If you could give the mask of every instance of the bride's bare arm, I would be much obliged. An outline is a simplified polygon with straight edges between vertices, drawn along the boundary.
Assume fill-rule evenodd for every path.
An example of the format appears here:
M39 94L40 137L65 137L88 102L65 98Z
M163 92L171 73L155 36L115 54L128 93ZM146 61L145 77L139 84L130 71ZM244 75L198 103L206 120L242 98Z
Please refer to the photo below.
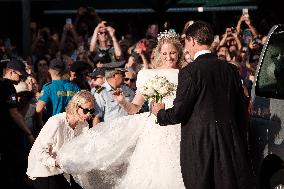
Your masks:
M145 100L143 96L137 91L133 100L132 101L132 102L127 101L124 96L121 90L117 90L113 95L115 99L116 99L120 106L124 108L125 111L129 114L134 114L138 112L141 108L144 103Z

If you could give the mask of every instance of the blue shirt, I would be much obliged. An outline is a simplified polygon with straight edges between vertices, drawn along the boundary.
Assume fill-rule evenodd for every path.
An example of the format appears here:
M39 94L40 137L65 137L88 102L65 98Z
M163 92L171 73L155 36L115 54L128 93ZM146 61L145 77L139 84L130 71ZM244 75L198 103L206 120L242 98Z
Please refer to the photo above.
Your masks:
M52 80L52 82L44 85L42 90L42 94L39 99L40 100L46 103L47 114L47 118L59 113L64 112L67 105L70 100L80 89L77 85L67 80Z
M95 114L103 120L100 121L107 121L111 120L124 116L128 115L128 114L118 103L113 97L112 95L114 91L107 81L102 85L103 89L99 91L99 92L94 89L92 89L92 94L94 95L95 99L95 110L96 110ZM125 97L127 101L131 102L135 96L135 92L125 85L122 85L121 88Z

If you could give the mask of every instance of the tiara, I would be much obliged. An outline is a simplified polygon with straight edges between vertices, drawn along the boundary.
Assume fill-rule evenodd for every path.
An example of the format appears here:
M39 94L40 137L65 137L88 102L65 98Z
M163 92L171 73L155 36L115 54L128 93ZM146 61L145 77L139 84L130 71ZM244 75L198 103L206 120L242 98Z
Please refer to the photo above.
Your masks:
M158 41L165 39L179 39L179 34L178 34L173 30L168 30L170 31L165 30L164 32L160 32L157 37Z

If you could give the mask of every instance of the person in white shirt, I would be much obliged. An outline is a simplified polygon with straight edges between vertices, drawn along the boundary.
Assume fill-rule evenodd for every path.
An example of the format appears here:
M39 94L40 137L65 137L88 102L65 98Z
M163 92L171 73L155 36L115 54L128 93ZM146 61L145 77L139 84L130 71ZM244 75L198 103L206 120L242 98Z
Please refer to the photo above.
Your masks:
M28 163L27 174L32 181L32 183L35 189L59 189L72 188L72 181L71 184L66 180L60 167L56 159L58 150L62 147L63 144L69 141L75 137L88 130L88 124L87 122L95 111L94 108L95 100L93 96L90 92L85 90L81 90L80 92L76 93L68 104L66 108L66 112L61 113L53 116L49 119L43 127L35 141L30 151L28 159Z

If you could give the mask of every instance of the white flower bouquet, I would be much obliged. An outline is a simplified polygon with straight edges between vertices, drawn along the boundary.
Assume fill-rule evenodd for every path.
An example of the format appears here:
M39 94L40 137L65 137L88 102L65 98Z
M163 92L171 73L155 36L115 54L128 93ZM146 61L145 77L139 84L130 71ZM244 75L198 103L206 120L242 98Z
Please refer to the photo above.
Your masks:
M166 77L160 76L156 76L147 82L145 84L142 88L140 92L144 97L146 101L151 102L153 101L158 102L162 102L163 98L173 95L174 95L177 86L173 83L166 79Z

